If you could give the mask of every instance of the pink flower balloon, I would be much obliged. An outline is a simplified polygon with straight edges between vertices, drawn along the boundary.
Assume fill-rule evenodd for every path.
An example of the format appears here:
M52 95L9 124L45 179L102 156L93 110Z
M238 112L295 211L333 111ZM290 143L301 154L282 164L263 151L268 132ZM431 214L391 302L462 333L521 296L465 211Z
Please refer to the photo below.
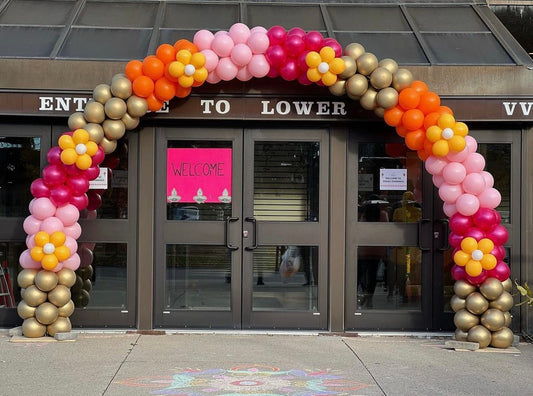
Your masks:
M425 167L428 172L432 175L441 175L442 172L444 168L449 162L441 157L437 157L432 155L427 158L425 162Z
M50 234L57 231L62 231L64 230L64 226L62 221L58 218L54 216L52 216L42 221L40 228L40 231L44 231Z
M486 187L485 180L481 174L482 173L471 173L465 176L462 186L465 192L475 195L479 195L484 191Z
M31 215L27 217L26 218L23 223L23 228L26 233L27 234L31 235L36 233L40 230L40 226L42 222L42 221L36 218L32 215Z
M221 80L221 79L217 74L215 70L209 72L206 81L211 84L216 84L220 82Z
M67 236L64 244L69 250L71 255L72 255L77 252L78 248L78 246L77 242L74 238Z
M250 48L254 54L264 54L269 47L270 43L267 33L258 32L254 32L249 36L247 43Z
M263 55L253 55L251 60L247 67L252 76L257 78L261 78L266 76L270 70L270 66L265 56Z
M432 178L433 184L438 188L445 182L444 177L440 175L433 175Z
M221 58L215 70L217 74L220 79L226 81L230 81L232 80L237 76L238 68L232 61L229 57L225 58Z
M481 207L490 208L495 208L500 204L501 200L501 195L498 190L497 190L493 188L488 188L481 192L478 197L480 204Z
M202 29L195 33L193 40L194 45L198 48L199 51L202 51L206 49L209 49L214 38L214 34L208 30Z
M466 137L465 135L466 147L470 153L473 153L477 151L477 143L476 139L469 135L467 135Z
M504 247L500 245L495 245L494 249L493 249L490 253L495 256L498 261L502 261L505 258L506 252Z
M66 236L73 237L71 238L77 239L81 236L82 230L80 224L76 222L76 223L73 224L69 226L64 227L63 233L64 232Z
M41 197L42 198L37 198L31 201L29 206L30 212L33 216L35 218L39 220L43 220L49 217L54 215L57 207L49 198Z
M489 172L485 171L480 172L480 173L483 177L485 181L486 188L490 188L493 187L494 183L494 179L492 175Z
M41 267L41 263L33 260L30 254L30 250L27 249L22 252L19 258L19 262L22 268L27 269L40 269Z
M243 66L247 65L250 61L252 57L252 52L250 48L245 44L240 43L235 45L231 51L231 56L230 54L231 59L235 65L239 66Z
M470 152L466 146L462 151L458 152L450 151L446 157L447 160L451 162L462 162L466 159Z
M477 153L470 153L463 163L467 171L467 173L477 173L482 172L485 166L485 160L483 156L481 154Z
M479 208L480 204L479 200L475 195L466 193L458 197L456 201L456 205L458 212L466 216L471 216L477 212Z
M450 217L454 215L457 211L456 205L452 203L444 202L443 206L443 210L446 215L446 216Z
M462 183L466 176L466 168L460 163L456 162L452 162L443 167L442 175L446 183L451 184L457 184Z
M86 192L89 188L89 181L86 176L84 174L77 176L73 176L68 179L66 183L67 187L71 190L72 195L80 195Z
M213 51L210 49L205 49L200 52L205 56L206 60L206 61L204 66L208 72L212 72L216 67L218 65L219 59L218 55Z
M241 23L236 23L230 27L229 32L229 36L231 37L235 44L237 44L246 43L251 34L250 29L245 24Z
M463 193L461 186L457 185L453 185L446 183L444 183L440 186L439 191L439 195L442 200L447 203L456 203L457 200ZM460 211L458 207L457 209Z
M62 262L63 263L63 267L66 268L70 269L74 271L78 269L80 266L80 258L78 254L74 253L67 259Z
M70 226L77 222L79 218L79 210L75 206L71 204L66 205L58 208L55 213L55 217L59 218L62 222L64 226Z
M256 26L250 29L251 34L258 32L258 33L262 33L266 34L268 32L267 29L262 26Z
M253 76L249 71L247 66L242 66L238 71L236 78L241 81L247 81L254 77Z
M222 58L230 56L232 48L234 47L234 43L232 39L229 35L225 34L217 34L214 38L211 44L211 48L218 56Z
M27 248L31 250L32 248L36 246L35 241L35 234L30 234L32 235L27 235L25 241L25 245L26 243Z

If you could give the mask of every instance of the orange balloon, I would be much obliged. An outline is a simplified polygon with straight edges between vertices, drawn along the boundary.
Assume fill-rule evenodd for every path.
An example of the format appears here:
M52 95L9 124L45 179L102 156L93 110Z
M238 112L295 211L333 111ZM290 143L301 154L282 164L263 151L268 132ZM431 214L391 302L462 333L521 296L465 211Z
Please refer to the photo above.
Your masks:
M417 108L423 112L424 114L428 114L437 111L440 105L440 97L436 93L432 92L424 92L420 97L420 102Z
M192 53L194 53L198 52L198 50L196 46L191 42L185 39L179 39L174 45L175 50L176 48L176 52L178 52L183 49L188 50Z
M424 150L419 150L418 149L417 154L420 159L420 160L424 161L431 155Z
M425 116L423 126L426 130L431 126L437 125L438 118L441 116L441 113L437 112L431 112Z
M442 115L443 114L448 114L453 115L453 113L452 109L447 106L439 106L438 112Z
M398 125L396 128L396 130L397 134L401 137L405 137L406 135L409 131L402 125Z
M164 71L165 67L163 62L160 59L153 55L151 55L146 57L143 61L143 73L154 81L158 79L164 75Z
M144 75L137 77L133 82L133 90L136 95L140 97L146 98L153 92L154 88L154 83L152 79Z
M142 62L138 60L132 60L126 65L125 69L125 73L129 80L132 81L143 74L142 70L142 66L143 66Z
M175 77L170 74L169 71L169 65L167 65L165 66L164 77L168 80L177 83L179 79L179 77Z
M423 82L419 80L415 80L410 87L420 94L420 95L426 92L428 92L428 86Z
M399 125L404 112L403 111L400 107L396 106L392 107L392 108L385 110L384 115L384 120L388 126L395 126Z
M175 96L176 91L176 87L174 83L168 80L164 77L162 77L155 82L154 90L154 94L159 100L163 101L167 101L171 99Z
M176 60L176 50L172 45L168 44L162 44L157 48L156 53L156 57L160 59L165 65L170 63L171 62Z
M433 149L432 151L433 146L433 142L432 142L426 138L425 142L424 143L424 150L428 155L428 156L433 154Z
M418 129L423 127L424 119L424 115L421 110L415 109L410 109L405 112L402 117L402 123L405 128L411 131Z
M205 80L203 81L196 81L196 79L193 83L192 87L198 87L204 84Z
M183 98L187 97L190 93L191 91L191 87L189 87L185 88L179 85L177 85L176 88L176 92L175 96L179 98Z
M154 112L159 110L163 107L164 103L160 100L159 100L153 93L146 97L147 105L148 103L148 108L150 111L154 111Z
M401 107L405 110L413 109L417 107L420 101L420 95L415 89L411 88L404 88L400 93L398 98L398 102Z
M413 131L408 132L405 138L405 142L407 147L412 150L416 151L421 150L424 148L425 136L424 130L418 129Z

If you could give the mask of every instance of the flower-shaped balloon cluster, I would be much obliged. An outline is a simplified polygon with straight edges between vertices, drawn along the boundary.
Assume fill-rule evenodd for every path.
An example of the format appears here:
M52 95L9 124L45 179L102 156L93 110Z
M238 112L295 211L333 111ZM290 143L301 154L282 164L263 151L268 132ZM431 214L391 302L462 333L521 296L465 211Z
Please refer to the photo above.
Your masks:
M307 71L307 76L310 81L315 82L321 81L326 86L332 86L337 80L337 75L342 73L346 68L344 60L341 58L336 58L334 49L327 46L321 49L320 52L312 51L306 55L306 63L309 68Z
M200 52L192 52L187 49L181 49L176 55L176 61L170 63L168 67L168 72L172 77L177 78L179 84L184 88L188 88L194 85L201 85L207 78L208 74L207 69L203 66L205 66L206 59L204 54Z
M98 146L95 142L91 141L89 133L83 129L78 129L73 132L72 136L65 134L60 137L58 143L62 151L60 156L62 164L71 165L75 164L78 169L82 170L86 170L92 166L92 158L98 151Z
M497 266L497 258L491 253L494 248L494 244L492 240L487 238L483 238L479 242L475 239L471 237L466 237L461 242L461 249L454 254L454 262L459 266L464 267L468 275L475 277L481 274L483 269L487 270L491 270Z
M462 122L456 122L452 114L442 114L437 121L437 125L433 125L427 128L426 133L427 138L432 144L432 151L434 155L442 157L447 155L450 151L459 152L465 148L466 142L464 138L468 133L468 128L466 124Z
M36 261L41 263L42 267L47 270L52 270L57 266L60 261L64 261L70 257L70 251L68 247L64 245L66 240L66 235L60 231L56 231L51 234L43 231L40 231L34 235L35 246L30 251L31 258Z

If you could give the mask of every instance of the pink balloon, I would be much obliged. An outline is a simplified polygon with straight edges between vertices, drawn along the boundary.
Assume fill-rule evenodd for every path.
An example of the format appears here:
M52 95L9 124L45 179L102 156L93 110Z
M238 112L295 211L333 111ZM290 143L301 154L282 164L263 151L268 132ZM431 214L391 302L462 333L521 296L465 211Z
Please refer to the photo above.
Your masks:
M54 204L51 199L43 197L34 199L30 203L30 212L33 216L35 218L39 220L44 220L49 217L54 215L57 207Z
M307 49L311 51L320 51L320 49L324 46L323 41L324 43L324 39L321 33L317 31L312 31L308 32L305 38L306 46Z
M434 175L433 177L432 175L432 180L435 187L439 188L445 181L443 176L439 175Z
M65 205L70 202L72 195L70 190L67 186L63 185L59 185L59 186L54 187L51 191L50 199L52 203L59 207Z
M80 266L81 268L85 268L93 263L93 252L89 249L86 247L81 246L78 251L78 255L80 256Z
M250 29L250 31L252 34L257 32L266 34L268 31L267 29L262 26L255 26Z
M495 256L498 261L502 261L505 258L506 252L504 247L500 245L495 245L494 249L493 249L490 253Z
M449 244L453 247L455 248L459 248L462 240L463 240L464 236L462 236L458 235L453 232L451 232L448 237Z
M245 24L241 23L235 23L230 27L229 32L229 36L231 37L235 44L239 44L246 43L248 39L251 34L250 29Z
M227 31L221 30L219 31L218 31L214 33L214 37L216 37L220 35L228 35L229 33Z
M55 213L55 217L59 218L62 222L64 226L70 226L77 222L79 218L79 210L75 206L71 204L66 205L58 208Z
M49 164L56 165L60 165L62 164L60 156L61 156L62 149L58 146L53 146L47 153L47 160Z
M63 267L66 268L70 269L74 271L78 269L80 265L80 258L78 254L74 253L67 259L62 262L63 263Z
M92 166L98 166L105 158L105 153L102 147L98 146L98 150L94 156L92 158Z
M64 230L64 226L62 222L59 218L53 216L46 219L42 222L40 227L40 231L44 231L50 234L57 231L62 231Z
M441 157L437 157L432 155L426 159L425 163L425 167L428 172L432 175L440 175L442 172L444 168L449 162Z
M472 136L469 135L465 136L466 146L466 147L470 153L473 153L477 151L477 141Z
M470 153L463 163L467 171L467 173L477 173L482 172L485 166L485 160L483 156L481 154L477 153Z
M503 261L499 261L495 268L492 268L494 269L488 271L488 276L495 278L501 281L502 282L508 279L511 273L509 266Z
M464 268L455 264L452 266L451 273L451 274L454 280L457 281L462 279L466 279L467 274Z
M74 176L69 178L66 183L67 186L70 190L73 195L80 195L86 192L89 188L89 181L86 176L82 174L82 175L78 176Z
M88 210L87 209L85 218L90 219L96 219L97 217L97 211L95 210Z
M485 171L480 172L480 173L483 177L485 181L486 188L490 188L494 186L494 179L492 175L489 172Z
M457 209L455 204L451 203L444 202L443 206L443 210L446 215L447 216L449 217L455 215L453 214L457 213Z
M455 203L459 197L463 194L463 192L462 188L458 185L453 185L446 183L444 183L440 186L439 191L439 195L441 199L445 202L450 203ZM458 207L457 209L460 211Z
M77 252L78 248L78 245L75 239L71 237L67 236L64 244L69 249L70 253L70 255L72 255Z
M218 65L219 59L218 55L213 51L210 49L205 49L200 52L205 56L206 60L206 61L204 66L208 72L212 72L216 67Z
M287 52L287 55L291 57L296 57L300 55L305 49L305 42L303 38L297 35L288 35L285 41L285 48Z
M459 213L452 215L449 220L450 228L453 232L459 235L464 235L467 230L473 226L473 221L472 217L463 215Z
M206 81L211 84L216 84L220 82L221 80L221 79L217 74L215 70L209 72Z
M198 48L199 51L202 51L206 49L210 48L212 42L214 38L214 34L208 30L202 29L195 33L193 40L194 45Z
M230 56L231 51L234 46L234 42L230 36L226 34L217 34L214 38L211 44L211 48L218 56L222 58Z
M270 28L267 33L269 40L271 45L279 45L283 44L287 35L287 33L285 29L281 26L277 25Z
M287 55L285 50L282 46L278 45L274 45L269 47L266 52L265 55L269 63L273 66L277 68L281 67L285 62L287 58Z
M454 162L449 163L443 168L442 175L446 183L451 184L457 184L462 183L466 176L466 168L460 163Z
M86 208L88 204L88 199L87 194L82 194L77 196L75 195L71 196L70 203L75 206L78 210L82 210Z
M487 236L485 234L481 229L475 227L471 227L465 232L464 237L471 237L475 239L477 241L479 241Z
M249 81L253 76L249 71L247 66L242 66L238 71L236 78L241 81Z
M28 249L31 251L32 248L36 246L35 241L35 234L31 234L33 235L27 235L25 241L25 243Z
M264 54L268 48L270 43L267 33L255 32L249 36L247 43L254 55L255 54Z
M484 191L486 187L485 180L481 174L482 173L469 173L465 178L462 184L462 186L465 192L475 195L478 195Z
M490 229L499 223L499 216L498 212L492 209L488 208L481 207L473 216L473 221L476 226L484 230Z
M247 67L249 72L251 73L253 77L260 78L265 77L268 73L270 69L270 66L265 56L263 55L253 55L251 60Z
M221 58L216 68L216 73L222 80L227 81L233 80L237 76L238 68L232 61L229 57Z
M81 236L82 230L80 224L76 222L76 223L73 224L69 226L64 227L63 233L64 232L66 236L73 237L71 238L77 239Z
M335 57L341 57L342 55L343 50L341 45L333 38L325 38L324 41L324 46L327 46L332 48L335 52Z
M299 27L293 27L295 28L291 28L288 32L288 35L294 35L304 38L306 34L305 30Z
M458 152L450 151L446 157L448 161L453 162L462 162L466 159L470 152L466 146L462 151Z
M490 208L496 208L501 202L501 195L498 190L497 190L493 188L488 188L481 192L478 197L480 204L481 207Z
M288 59L283 66L281 66L280 70L280 74L283 79L287 81L289 81L296 80L300 74L300 71L295 60L291 59Z
M45 184L42 178L38 178L32 182L31 187L30 185L30 190L33 196L37 198L43 197L47 197L47 199L50 195L50 191L49 187Z
M498 224L488 231L486 233L486 237L491 239L494 243L496 245L502 245L502 246L507 242L509 235L507 230L505 226Z
M27 269L40 269L41 267L41 263L33 260L30 254L30 250L27 249L22 252L19 258L19 262L22 268Z
M42 222L42 221L36 218L32 215L31 215L27 217L26 218L23 223L23 228L26 233L27 234L31 235L36 233L40 230L40 226Z
M489 276L487 271L483 269L480 275L473 277L467 274L467 275L465 279L470 283L473 285L477 286L484 282L488 277Z
M243 66L247 65L250 61L252 57L252 52L250 48L245 44L240 43L235 45L231 51L231 59L235 65L239 66Z
M50 271L55 272L59 272L62 268L63 270L64 266L63 262L58 262L58 264Z
M53 187L61 184L65 182L67 178L67 175L62 165L48 165L43 169L42 174L42 178L45 185L49 187Z
M472 216L478 211L480 204L479 200L476 196L471 194L466 193L459 196L456 201L456 205L458 212L466 216Z

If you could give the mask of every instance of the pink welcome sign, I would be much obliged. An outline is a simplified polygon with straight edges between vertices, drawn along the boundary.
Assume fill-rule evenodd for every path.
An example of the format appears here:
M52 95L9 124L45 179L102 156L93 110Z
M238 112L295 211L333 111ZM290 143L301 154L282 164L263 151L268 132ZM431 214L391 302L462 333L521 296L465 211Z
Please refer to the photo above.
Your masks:
M232 161L232 148L168 148L167 153L167 202L174 203L231 203Z

